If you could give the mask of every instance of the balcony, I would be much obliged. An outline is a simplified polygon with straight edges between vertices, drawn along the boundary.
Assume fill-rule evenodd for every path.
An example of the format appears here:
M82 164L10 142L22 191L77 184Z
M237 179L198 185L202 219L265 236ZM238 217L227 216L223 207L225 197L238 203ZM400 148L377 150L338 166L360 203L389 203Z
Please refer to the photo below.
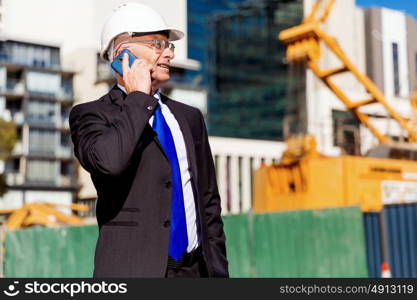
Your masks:
M51 157L55 157L56 155L56 149L55 149L49 145L42 146L36 145L29 145L29 155L34 156Z
M59 70L60 66L59 62L49 60L39 59L35 58L30 55L14 55L9 53L1 52L0 53L0 62L10 64L27 66L37 68L46 68L54 70Z
M72 156L72 149L73 148L69 147L60 146L60 147L55 150L57 150L56 155L60 158L71 158Z
M23 150L23 146L21 141L20 141L16 143L12 151L12 155L13 155L17 156L22 155L24 154Z
M6 92L12 94L19 95L23 95L25 91L24 81L23 80L19 80L13 79L8 78L6 84L6 90L2 90L2 92Z
M1 115L2 119L9 121L13 121L14 122L18 125L22 125L24 121L24 115L22 111L11 110L9 109L5 109L2 116Z
M49 100L50 99L56 99L58 93L56 92L44 91L46 92L40 91L28 90L29 95L33 97L46 98Z
M56 94L56 98L62 101L65 100L73 100L74 96L72 91L71 90L61 89Z
M28 90L29 95L33 97L42 98L49 100L58 100L61 102L69 101L73 101L73 96L74 98L73 92L68 90L61 89L54 92L50 91L40 91Z
M17 173L6 173L6 181L9 186L13 186L20 185L24 184L24 178L23 174Z
M47 179L37 178L27 178L26 180L26 184L34 186L39 186L56 187L57 185L57 184L56 180L51 178Z
M36 126L40 126L45 127L43 126L50 127L55 127L53 128L59 127L60 124L59 123L56 119L57 118L49 118L43 115L38 115L30 114L31 113L27 114L27 123L28 121L29 125Z

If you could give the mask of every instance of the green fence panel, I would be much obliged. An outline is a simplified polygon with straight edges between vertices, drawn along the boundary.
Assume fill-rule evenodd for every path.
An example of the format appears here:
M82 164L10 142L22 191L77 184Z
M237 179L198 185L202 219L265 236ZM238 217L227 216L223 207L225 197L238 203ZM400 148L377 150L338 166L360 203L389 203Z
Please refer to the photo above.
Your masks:
M256 272L256 277L367 277L366 248L361 210L357 207L345 207L334 209L297 211L261 214L254 215L253 244L254 261Z
M243 278L252 277L253 270L251 270L252 266L251 259L249 225L249 217L245 214L241 214L237 215L223 216L225 236L226 234L226 248L229 265L229 273L231 277Z
M5 253L4 268L5 277L91 277L93 270L94 251L98 235L98 228L96 225L86 226L53 228L37 227L29 228L16 231L10 231L6 232L6 238L4 244Z
M223 217L230 277L367 277L365 241L361 212L358 206L334 209L297 211L261 214L242 214ZM52 228L36 227L14 231L7 231L4 243L4 269L5 277L92 277L94 252L99 228L95 225L91 226Z

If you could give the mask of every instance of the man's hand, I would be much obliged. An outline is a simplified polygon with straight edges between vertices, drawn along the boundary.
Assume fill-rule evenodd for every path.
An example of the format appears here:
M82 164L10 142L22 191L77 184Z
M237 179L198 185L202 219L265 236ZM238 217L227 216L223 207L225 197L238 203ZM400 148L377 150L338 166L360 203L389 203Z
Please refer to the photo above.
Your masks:
M126 52L123 57L122 70L123 68L123 79L125 84L125 88L128 94L129 94L135 91L139 91L150 95L152 80L151 75L153 66L144 59L136 59L130 68L129 66L127 53Z

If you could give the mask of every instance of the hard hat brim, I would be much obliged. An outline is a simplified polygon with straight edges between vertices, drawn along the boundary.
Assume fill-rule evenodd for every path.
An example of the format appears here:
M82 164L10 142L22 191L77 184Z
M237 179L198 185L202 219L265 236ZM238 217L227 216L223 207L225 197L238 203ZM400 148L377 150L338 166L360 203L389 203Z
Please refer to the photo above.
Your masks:
M174 41L182 39L184 37L184 33L182 31L175 29L167 29L170 33L168 38L170 41Z

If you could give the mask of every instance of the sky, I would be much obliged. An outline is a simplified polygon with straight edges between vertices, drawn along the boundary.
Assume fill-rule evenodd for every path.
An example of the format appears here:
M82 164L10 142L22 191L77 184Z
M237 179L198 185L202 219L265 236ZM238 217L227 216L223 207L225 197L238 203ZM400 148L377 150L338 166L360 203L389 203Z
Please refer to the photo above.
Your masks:
M356 0L356 4L359 6L363 7L376 6L380 6L394 9L404 11L409 14L413 16L416 20L417 18L417 1L415 0Z

